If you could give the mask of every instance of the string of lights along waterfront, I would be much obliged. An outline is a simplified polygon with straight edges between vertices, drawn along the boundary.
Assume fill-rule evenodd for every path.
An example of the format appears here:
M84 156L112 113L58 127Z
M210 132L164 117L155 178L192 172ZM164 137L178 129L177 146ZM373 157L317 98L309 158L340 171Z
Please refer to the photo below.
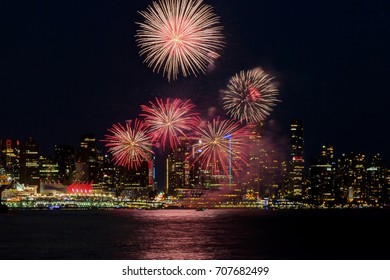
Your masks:
M283 154L277 144L270 143L266 138L267 122L249 124L249 133L246 135L249 149L245 157L245 165L233 165L235 158L243 155L230 150L225 172L205 166L198 159L202 154L199 144L200 139L179 136L177 145L169 148L165 154L152 155L141 162L140 166L136 169L125 166L115 166L109 156L99 149L99 140L92 134L81 135L80 146L76 148L69 145L54 145L54 158L41 154L38 143L31 138L21 141L14 139L1 139L0 167L2 186L12 179L12 184L2 192L2 202L11 207L98 207L197 208L201 207L216 208L301 208L386 207L389 203L390 169L384 166L381 156L377 154L370 158L361 153L345 153L336 158L333 147L329 142L318 148L318 157L309 160L305 159L304 146L304 122L300 119L293 119L290 124L289 150ZM156 169L162 169L165 176L165 185L157 185ZM165 166L156 166L157 156L164 156ZM218 161L207 164L222 164ZM229 141L235 141L234 136Z

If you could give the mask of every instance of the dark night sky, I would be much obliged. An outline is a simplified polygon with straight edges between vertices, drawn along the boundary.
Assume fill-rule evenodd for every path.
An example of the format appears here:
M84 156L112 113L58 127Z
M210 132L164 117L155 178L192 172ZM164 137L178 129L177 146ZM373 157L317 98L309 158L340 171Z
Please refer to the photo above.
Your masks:
M353 151L363 152L369 156L378 152L382 154L386 164L390 163L390 139L388 109L390 101L388 88L390 69L390 3L386 0L348 1L283 1L279 0L255 1L230 0L226 1L206 0L221 18L227 43L215 69L206 75L184 79L169 83L162 75L153 73L140 59L134 37L137 26L134 22L143 20L137 11L144 10L151 1L142 0L101 0L87 1L77 0L31 1L0 1L0 42L0 139L9 137L24 140L29 136L34 137L45 153L53 153L55 143L78 146L81 133L94 132L100 140L112 124L136 117L140 111L140 106L155 97L190 97L204 114L213 106L223 115L219 90L224 88L229 78L238 71L260 66L274 75L280 85L280 102L270 117L276 134L282 138L288 137L289 120L293 118L303 118L305 123L305 144L307 159L318 155L321 145L328 141L334 145L336 154Z

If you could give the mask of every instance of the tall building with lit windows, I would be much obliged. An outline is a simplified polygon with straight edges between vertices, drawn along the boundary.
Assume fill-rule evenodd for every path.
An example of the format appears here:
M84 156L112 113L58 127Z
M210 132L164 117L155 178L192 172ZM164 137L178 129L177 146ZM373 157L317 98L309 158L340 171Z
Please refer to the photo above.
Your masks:
M20 163L20 183L24 184L28 188L36 192L38 188L40 179L39 168L39 148L36 142L30 137L22 146L21 150Z
M73 182L74 178L75 164L75 151L73 147L68 145L55 145L55 160L58 164L59 172L58 176L60 181L65 184L69 185Z
M378 206L383 204L385 199L384 195L385 183L385 173L382 161L382 158L380 154L375 154L371 162L367 167L366 172L366 184L367 188L366 193L366 199L367 203L374 206Z
M384 172L384 180L383 197L383 204L390 204L390 168L385 168L383 172Z
M339 159L337 163L336 176L336 197L343 203L348 202L361 203L365 202L367 192L366 179L366 158L364 154L356 153L352 152L348 154L343 154Z
M44 182L58 182L59 178L59 168L58 163L49 158L44 156L40 156L39 159L39 172L40 180Z
M100 186L101 192L110 194L114 195L118 195L117 187L119 184L120 179L119 168L115 166L114 165L111 161L109 156L108 155L104 155L102 169L101 167Z
M241 174L244 179L241 180L242 185L248 190L253 191L261 197L264 198L277 198L281 189L281 185L284 176L283 171L283 158L282 154L278 148L268 136L267 138L267 130L266 123L263 122L258 124L249 124L249 138L248 161L248 167L245 174Z
M353 196L354 200L355 200L360 203L365 201L367 191L366 178L366 158L364 154L357 154L355 157L354 161L353 170L353 182L352 180Z
M99 152L96 145L96 137L92 134L85 134L81 136L80 148L77 154L76 161L79 165L87 165L83 169L87 169L85 178L88 182L92 182L92 186L96 188L100 188L99 181L101 167L103 163L103 156ZM76 168L77 169L77 165Z
M333 203L335 200L336 195L335 186L335 180L336 164L334 158L334 150L333 146L329 144L322 145L320 156L313 160L310 165L309 175L308 194L309 201L316 204Z
M17 181L19 180L20 164L20 144L19 140L6 139L4 140L0 140L0 168L3 168L5 171L5 173L13 178Z
M261 131L264 124L255 124L253 123L248 125L249 129L249 139L248 160L248 168L244 178L245 178L246 182L243 182L248 190L252 190L258 193L260 190L260 186L262 183L262 178L260 175L261 156L262 152L261 141L262 140Z
M167 162L167 179L166 192L170 194L181 188L185 188L189 187L190 183L190 165L189 158L191 150L189 139L187 139L184 137L179 137L179 145L168 155Z
M301 199L303 195L304 171L304 131L303 120L299 119L293 119L290 124L290 151L289 174L289 185L287 189L287 197L297 199Z
M147 198L150 192L154 190L153 180L150 178L151 170L153 167L153 160L143 160L140 165L137 169L128 169L124 166L119 167L119 180L117 188L119 195L133 199L142 198Z

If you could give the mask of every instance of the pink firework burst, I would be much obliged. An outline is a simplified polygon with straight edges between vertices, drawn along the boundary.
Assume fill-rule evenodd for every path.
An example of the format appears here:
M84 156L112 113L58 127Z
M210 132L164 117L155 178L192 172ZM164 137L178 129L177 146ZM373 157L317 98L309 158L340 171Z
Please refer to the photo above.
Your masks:
M152 137L152 141L161 143L163 149L165 149L165 145L169 142L170 147L173 149L178 146L178 137L183 136L187 138L186 132L194 129L199 123L199 115L191 110L195 107L190 100L184 101L180 99L174 99L172 100L168 98L165 102L161 99L156 98L156 103L149 102L151 106L141 105L141 108L144 113L140 115L145 117L145 123Z
M148 6L147 11L139 12L145 19L144 23L138 23L140 27L136 36L141 55L146 55L145 61L154 71L161 72L167 76L168 80L177 79L178 74L182 73L184 77L192 73L196 76L200 72L205 73L207 67L213 63L223 45L223 37L218 17L214 14L211 6L202 4L202 0L160 0L157 2L153 2L153 6Z
M221 120L218 118L201 126L196 129L196 133L199 138L198 143L194 145L194 152L197 155L193 155L195 161L199 161L202 168L211 170L212 174L222 173L227 175L233 171L237 174L240 169L248 162L246 158L248 147L248 142L249 132L246 126L243 127L238 123L232 120Z
M108 130L112 135L106 135L104 141L109 149L108 150L113 156L113 160L117 166L124 166L130 169L137 169L143 161L149 161L153 153L150 139L145 129L145 126L143 122L136 119L133 124L133 128L130 122L127 122L125 126L118 124L114 125Z

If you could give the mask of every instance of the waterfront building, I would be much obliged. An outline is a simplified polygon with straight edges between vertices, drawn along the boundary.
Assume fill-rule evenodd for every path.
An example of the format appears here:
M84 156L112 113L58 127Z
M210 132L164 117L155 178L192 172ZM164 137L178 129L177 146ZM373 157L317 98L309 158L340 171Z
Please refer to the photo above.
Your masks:
M121 197L126 197L131 199L144 198L149 198L149 193L154 190L153 180L149 177L153 168L153 160L143 160L140 166L136 169L128 169L124 167L119 167L119 180L118 191Z
M49 158L41 155L39 158L39 175L40 181L42 181L57 182L59 179L59 168L58 163L55 162Z

